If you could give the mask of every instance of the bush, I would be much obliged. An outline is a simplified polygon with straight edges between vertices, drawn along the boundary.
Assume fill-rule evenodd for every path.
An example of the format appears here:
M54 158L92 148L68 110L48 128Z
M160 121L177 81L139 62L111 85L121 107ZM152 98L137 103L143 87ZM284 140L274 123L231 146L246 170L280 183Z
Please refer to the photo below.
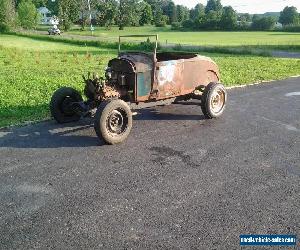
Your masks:
M16 20L15 5L14 0L0 0L0 32L7 32L15 28L16 24Z
M160 20L156 22L155 25L157 27L164 27L168 24L163 20Z
M288 26L284 26L282 30L282 31L291 32L300 32L300 25L286 25Z
M155 46L155 44L150 42L149 38L147 41L143 42L140 43L139 47L144 51L150 51L154 50Z
M274 29L276 21L274 17L262 17L262 18L258 16L254 16L253 18L253 22L251 26L252 29L255 30L270 30Z
M181 23L179 22L172 22L171 27L172 30L180 30L182 27Z
M236 29L240 31L247 31L251 30L251 23L246 21L244 21L240 22L237 26Z
M182 45L180 44L176 44L173 48L174 51L183 51L184 49Z
M33 0L22 0L19 5L18 8L18 15L20 24L23 28L28 29L35 28L38 22L39 16L35 6L32 1Z
M159 16L155 22L155 26L158 27L165 27L167 24L168 20L168 16L164 15L161 15L160 18Z
M6 24L0 23L0 33L5 33L10 31L9 25L8 27Z
M59 27L65 31L71 30L70 29L72 25L71 19L70 21L67 17L66 19L63 19L59 26Z
M185 20L182 24L182 26L183 28L188 30L189 29L193 29L195 25L194 24L193 20L189 19L190 20Z

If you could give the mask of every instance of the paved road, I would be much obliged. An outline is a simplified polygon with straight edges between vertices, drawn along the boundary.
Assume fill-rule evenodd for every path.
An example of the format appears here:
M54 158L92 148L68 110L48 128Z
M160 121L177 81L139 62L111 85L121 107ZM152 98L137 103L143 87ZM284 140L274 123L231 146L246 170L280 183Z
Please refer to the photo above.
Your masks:
M126 143L116 146L104 145L96 138L90 120L83 121L63 127L51 121L21 128L1 130L0 147L0 249L80 249L123 249L127 248L140 249L239 249L239 235L251 233L300 234L300 78L230 90L228 108L224 116L217 120L204 120L197 103L179 104L145 110L135 118L133 131Z
M272 53L271 53L273 57L284 58L300 58L300 52L296 52L280 51L272 51Z

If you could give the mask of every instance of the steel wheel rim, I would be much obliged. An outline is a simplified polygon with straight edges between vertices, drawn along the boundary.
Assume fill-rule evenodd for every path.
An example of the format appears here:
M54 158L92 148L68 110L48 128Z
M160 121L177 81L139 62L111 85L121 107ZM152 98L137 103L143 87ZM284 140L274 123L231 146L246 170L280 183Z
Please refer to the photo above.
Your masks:
M66 115L69 115L70 116L74 114L74 112L71 108L71 103L75 101L71 96L66 96L62 102L60 106L61 111Z
M219 88L217 88L212 94L211 100L210 105L211 103L211 108L214 113L220 113L222 111L225 104L225 93L223 89Z
M121 109L116 109L112 111L111 111L107 118L106 125L107 129L111 135L119 135L123 134L126 130L128 125L128 119L127 115L125 111Z

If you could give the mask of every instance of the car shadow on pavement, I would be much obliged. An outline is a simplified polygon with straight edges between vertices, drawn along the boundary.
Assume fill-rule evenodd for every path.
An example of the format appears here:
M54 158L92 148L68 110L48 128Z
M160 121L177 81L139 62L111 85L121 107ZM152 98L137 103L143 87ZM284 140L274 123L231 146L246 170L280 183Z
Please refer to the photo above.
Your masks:
M33 125L22 127L17 127L6 129L0 130L0 147L27 148L43 148L78 147L83 147L100 146L106 144L97 138L97 136L91 133L91 129L93 126L91 119L84 119L76 123L58 124L54 121L50 121L38 123Z
M178 121L199 120L205 120L205 116L202 114L201 109L195 110L190 110L184 109L184 110L177 108L181 105L190 105L194 106L195 104L190 102L186 102L186 103L178 105L171 104L174 107L165 109L164 106L160 106L154 109L155 108L149 108L145 109L137 110L137 115L132 119L137 120L152 120L171 121Z
M22 127L13 127L4 129L0 129L0 148L53 148L76 147L88 147L101 146L105 145L105 142L99 139L96 135L93 126L94 121L93 118L86 118L79 121L79 122L63 124L58 124L53 120ZM173 107L168 106L164 107L150 108L138 110L138 114L133 117L135 123L136 122L144 120L171 121L203 120L206 118L201 114L201 110L199 110L199 116L196 110L188 111L192 113L187 114L186 110L182 110L181 105L172 105ZM184 105L193 105L187 103Z
M203 120L205 119L204 115L195 115L187 114L185 115L181 114L161 113L159 111L155 110L151 110L147 109L147 110L138 111L138 115L134 117L134 120L155 120L162 121L160 120L168 121L173 120L171 121L176 121L198 120Z

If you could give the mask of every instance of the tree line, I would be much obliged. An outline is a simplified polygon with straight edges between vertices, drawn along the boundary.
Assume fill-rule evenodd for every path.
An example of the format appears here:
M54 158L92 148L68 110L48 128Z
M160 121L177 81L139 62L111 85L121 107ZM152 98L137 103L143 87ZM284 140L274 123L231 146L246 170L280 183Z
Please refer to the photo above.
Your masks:
M108 29L113 25L118 25L119 29L123 29L127 26L133 26L154 25L158 27L163 27L171 24L173 29L183 30L273 30L277 21L288 27L296 27L300 25L300 16L295 7L286 7L280 14L279 20L272 16L267 16L244 14L239 14L230 6L222 6L221 0L208 0L207 5L197 4L194 8L190 9L182 5L177 5L171 0L90 0L93 24L107 27ZM9 30L19 26L28 29L35 28L40 18L36 8L43 6L47 7L50 11L60 19L60 24L63 29L68 30L73 23L80 24L83 30L90 22L88 0L0 0L0 30Z
M230 6L222 6L221 1L219 0L208 0L207 5L197 4L194 8L190 10L188 19L178 22L172 23L173 29L190 30L232 30L230 31L239 30L273 30L277 22L281 23L285 27L298 27L300 24L300 15L297 11L297 7L285 7L280 13L279 19L274 16L257 15L259 14L250 15L249 13L242 14L237 12Z

